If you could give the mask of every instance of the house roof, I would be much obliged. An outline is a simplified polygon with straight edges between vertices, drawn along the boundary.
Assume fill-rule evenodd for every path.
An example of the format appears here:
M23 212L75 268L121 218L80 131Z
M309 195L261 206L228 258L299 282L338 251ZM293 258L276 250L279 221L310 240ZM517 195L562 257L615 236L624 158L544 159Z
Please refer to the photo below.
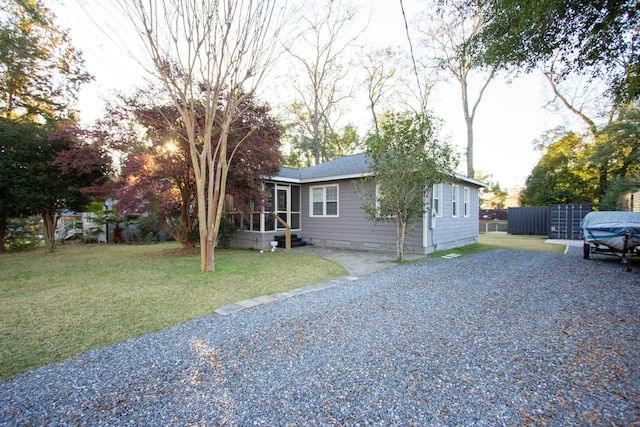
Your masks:
M334 160L300 170L301 174L301 179L306 180L312 179L331 178L342 177L346 176L350 177L355 175L360 177L364 174L368 174L370 170L367 161L366 155L363 153L340 157Z
M312 182L332 181L334 180L359 178L370 173L370 169L368 164L366 155L363 153L340 157L334 160L310 167L301 169L297 169L285 167L281 169L277 176L273 176L272 179L293 182L307 183ZM458 180L482 187L487 187L482 182L456 174L455 176Z

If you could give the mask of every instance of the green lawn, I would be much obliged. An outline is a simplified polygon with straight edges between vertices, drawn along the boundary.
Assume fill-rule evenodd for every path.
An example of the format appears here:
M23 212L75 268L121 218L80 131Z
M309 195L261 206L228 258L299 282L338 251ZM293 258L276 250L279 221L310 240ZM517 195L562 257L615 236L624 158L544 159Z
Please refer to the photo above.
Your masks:
M91 349L113 344L128 338L159 330L212 313L218 307L244 299L270 294L347 275L343 267L328 260L303 254L281 251L260 253L252 250L216 250L216 273L199 272L199 253L181 254L176 243L154 245L71 245L59 247L52 255L39 250L0 255L0 380L24 371L60 361Z
M478 244L492 248L499 248L519 250L538 251L561 253L565 252L565 245L545 243L548 237L544 236L512 235L504 233L488 233L484 234L480 234L478 238Z
M551 252L562 253L565 249L564 245L544 243L547 237L541 236L515 235L511 235L504 233L487 233L478 235L478 243L464 247L433 253L429 257L440 257L450 253L455 253L463 256L494 249L504 249Z

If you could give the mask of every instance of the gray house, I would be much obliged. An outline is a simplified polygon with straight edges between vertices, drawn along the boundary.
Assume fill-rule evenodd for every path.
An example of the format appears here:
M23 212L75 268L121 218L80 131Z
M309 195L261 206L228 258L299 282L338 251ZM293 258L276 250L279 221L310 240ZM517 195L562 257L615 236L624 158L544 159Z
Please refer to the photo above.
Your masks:
M241 225L241 231L235 234L231 243L233 247L263 249L269 249L271 241L285 234L285 226L275 219L272 212L289 225L294 238L292 242L311 244L323 247L391 252L396 250L396 229L394 223L376 223L366 218L362 208L363 202L356 191L357 182L370 173L364 154L355 154L304 169L283 168L277 176L270 177L265 184L270 194L270 201L263 206L252 206L249 213L237 214L236 222ZM479 211L478 189L484 186L481 182L457 175L454 182L437 184L428 192L432 211L407 231L405 253L423 254L475 243L478 235Z

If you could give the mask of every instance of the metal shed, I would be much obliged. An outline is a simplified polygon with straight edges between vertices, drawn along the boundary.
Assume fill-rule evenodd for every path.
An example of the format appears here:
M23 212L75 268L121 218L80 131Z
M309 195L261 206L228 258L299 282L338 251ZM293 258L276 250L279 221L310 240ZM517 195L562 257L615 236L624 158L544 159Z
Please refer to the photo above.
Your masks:
M570 239L577 240L581 239L579 227L582 219L587 213L591 212L592 208L590 204L556 204L543 207L521 207L508 209L508 223L507 232L516 235L534 235L547 236L552 239Z
M550 220L549 239L561 239L580 240L582 237L580 233L580 223L587 213L592 212L592 205L588 204L578 204L562 205L557 204L553 205L549 205L549 216Z

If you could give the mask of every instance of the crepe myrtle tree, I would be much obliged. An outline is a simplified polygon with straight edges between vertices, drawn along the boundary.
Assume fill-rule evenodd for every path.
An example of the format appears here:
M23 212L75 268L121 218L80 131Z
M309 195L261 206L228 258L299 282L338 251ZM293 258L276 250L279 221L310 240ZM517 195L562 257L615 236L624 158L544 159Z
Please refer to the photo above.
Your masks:
M364 201L363 210L368 218L376 222L388 222L395 223L397 232L396 245L397 261L404 260L404 243L407 230L425 214L430 207L426 202L428 191L435 184L451 180L458 162L457 156L449 143L438 139L438 127L436 119L429 114L403 113L393 113L385 116L381 121L380 131L371 135L366 142L366 152L370 174L364 178L358 190Z
M231 150L229 143L230 130L238 111L238 106L253 94L271 69L277 56L276 49L281 45L279 37L288 10L284 1L263 0L223 1L173 0L119 0L115 3L134 28L147 52L146 60L136 57L162 87L178 112L185 128L189 147L189 156L195 179L201 260L200 271L215 271L214 250L222 218L230 163L228 154ZM194 101L197 96L204 101L204 117L200 118L201 108Z

